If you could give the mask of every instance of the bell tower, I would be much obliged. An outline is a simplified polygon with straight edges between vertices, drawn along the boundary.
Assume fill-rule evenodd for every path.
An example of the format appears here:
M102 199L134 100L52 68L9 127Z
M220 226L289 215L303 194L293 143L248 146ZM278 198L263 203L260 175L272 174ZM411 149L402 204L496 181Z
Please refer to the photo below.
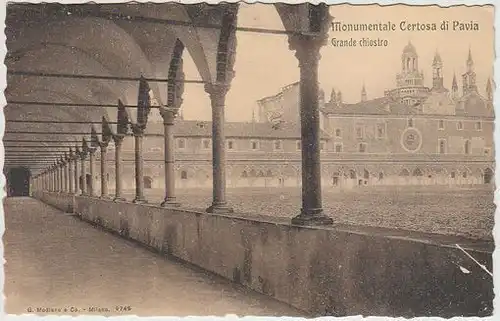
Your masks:
M466 65L467 71L462 75L463 87L463 95L466 95L473 92L477 92L476 78L476 74L474 70L474 60L473 62L471 51L469 47L468 59L467 57Z
M438 52L436 50L433 61L432 65L433 75L433 85L432 89L435 90L441 90L444 88L443 75L443 63L441 58Z

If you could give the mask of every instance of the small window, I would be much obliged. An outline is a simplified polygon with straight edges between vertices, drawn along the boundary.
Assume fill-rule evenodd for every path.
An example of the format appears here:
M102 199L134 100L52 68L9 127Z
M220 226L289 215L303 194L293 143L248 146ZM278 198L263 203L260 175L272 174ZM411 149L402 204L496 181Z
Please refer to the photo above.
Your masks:
M454 171L452 172L451 172L450 176L453 180L456 176L456 173Z
M324 150L325 148L325 143L324 142L320 142L320 150Z
M386 127L384 123L379 123L381 124L377 124L377 138L381 139L386 137L386 130L385 132Z
M335 144L335 149L334 149L336 153L341 153L342 151L342 144L338 143Z
M259 148L259 142L257 141L251 141L251 146L252 150L258 150Z
M362 153L366 152L366 143L360 143L359 146L359 152Z
M336 129L335 132L335 137L339 138L343 136L342 135L341 129Z
M439 130L443 130L445 129L444 120L439 120L439 124L438 126Z
M445 154L446 152L446 141L444 140L439 140L439 154Z
M280 140L276 140L275 142L274 140L274 149L277 150L281 150L282 148L282 142Z
M471 153L471 144L469 140L466 140L464 144L464 153L467 155Z
M299 140L300 141L296 141L296 150L301 150L301 141Z
M228 140L227 143L227 148L230 150L234 149L234 142L232 140Z
M363 134L363 127L359 126L357 126L356 129L356 136L358 139L362 139L364 135Z
M203 149L210 149L211 141L210 139L203 139L202 141L202 145Z
M481 121L477 121L475 124L475 128L477 131L481 131L482 129L482 123Z
M384 176L384 173L382 172L380 172L378 176L379 181L380 180L383 180Z
M182 172L181 170L181 179L186 180L188 178L187 175L187 171L183 170Z
M467 178L467 173L465 170L462 175L463 178Z
M181 138L177 139L177 147L180 149L184 149L186 146L186 142L184 138Z
M463 122L462 121L458 121L457 124L457 130L463 130Z

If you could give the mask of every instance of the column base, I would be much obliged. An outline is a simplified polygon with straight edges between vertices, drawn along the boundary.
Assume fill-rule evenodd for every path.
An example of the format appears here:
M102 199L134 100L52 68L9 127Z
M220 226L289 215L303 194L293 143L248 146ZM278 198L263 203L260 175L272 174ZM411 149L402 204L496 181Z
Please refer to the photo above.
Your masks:
M125 198L118 196L119 197L114 197L113 200L115 202L124 202L126 201Z
M137 204L142 204L147 203L147 200L144 198L137 198L137 197L131 202Z
M291 223L293 225L311 226L332 225L333 223L333 219L323 214L323 208L317 208L315 209L308 209L306 210L302 209L299 215L292 218Z
M180 207L181 205L180 203L176 202L175 203L175 199L165 199L160 205L160 206L165 207Z
M102 195L97 198L99 198L104 200L108 200L112 199L112 197L108 195Z
M234 211L234 209L229 206L225 203L223 204L213 204L209 207L206 210L207 213L222 214L233 213Z

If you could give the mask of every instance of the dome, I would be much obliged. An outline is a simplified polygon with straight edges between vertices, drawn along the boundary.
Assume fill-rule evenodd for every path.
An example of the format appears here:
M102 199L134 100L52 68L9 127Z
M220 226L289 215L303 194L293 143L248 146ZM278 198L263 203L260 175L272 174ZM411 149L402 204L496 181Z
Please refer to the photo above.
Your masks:
M416 49L411 42L408 42L408 43L403 50L403 54L412 54L417 55Z

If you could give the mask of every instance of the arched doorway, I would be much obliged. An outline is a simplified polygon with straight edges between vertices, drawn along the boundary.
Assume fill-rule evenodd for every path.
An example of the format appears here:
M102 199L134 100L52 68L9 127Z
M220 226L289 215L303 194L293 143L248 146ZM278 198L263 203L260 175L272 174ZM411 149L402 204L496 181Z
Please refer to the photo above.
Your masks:
M89 194L91 191L92 182L92 178L90 174L86 174L86 189Z
M17 167L8 170L6 177L7 183L7 197L15 197L30 196L30 179L31 173L27 168L21 167Z
M144 176L143 178L144 188L147 189L151 189L152 187L152 178L148 176Z
M493 172L490 168L486 168L486 170L484 172L483 179L483 183L486 184L490 184L492 182L493 178Z

